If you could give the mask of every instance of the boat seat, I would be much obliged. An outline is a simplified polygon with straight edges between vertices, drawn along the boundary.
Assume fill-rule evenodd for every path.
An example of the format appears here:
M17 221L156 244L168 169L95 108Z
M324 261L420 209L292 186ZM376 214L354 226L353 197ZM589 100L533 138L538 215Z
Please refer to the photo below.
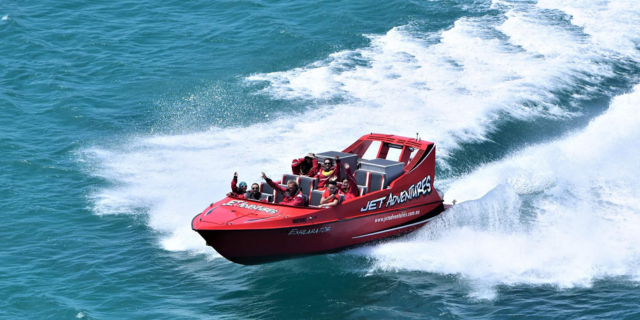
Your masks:
M385 174L385 180L388 181L387 184L393 181L404 173L404 168L406 164L403 162L384 159L360 159L360 166L359 170L374 172ZM385 188L386 184L382 187Z
M358 186L359 190L359 195L362 196L366 194L368 189L366 186Z
M281 183L284 184L286 184L289 180L293 180L299 183L299 177L301 176L290 174L283 174L282 177Z
M349 164L351 168L352 172L357 166L358 162L358 158L356 154L340 152L336 151L328 151L326 152L316 153L317 160L320 164L324 162L324 160L328 158L333 160L335 155L339 156L343 164ZM344 166L341 170L341 177L345 176Z
M279 203L283 200L284 196L282 193L278 192L274 189L273 192L273 199L275 199L276 200L272 203ZM308 206L310 201L310 197L307 195L303 193L304 201L304 206ZM287 188L287 185L281 184L279 185L282 187Z
M311 195L309 201L309 205L316 206L320 205L320 202L322 197L323 191L315 190L314 189L311 193Z
M386 175L382 173L362 170L356 170L355 175L356 181L359 186L367 187L367 192L369 193L381 190L386 188Z
M301 188L303 195L308 197L311 195L311 191L317 188L318 180L315 178L304 176L288 174L284 174L282 178L282 183L286 183L290 180L295 180Z
M262 193L273 194L274 189L265 182L261 182L260 185L260 190Z
M318 179L304 176L300 176L299 180L300 178L299 184L305 194L310 194L311 191L316 189L318 184Z
M278 192L274 189L273 188L273 192L274 202L272 203L279 203L283 200L284 196L282 193ZM280 184L282 185L279 186L287 188L286 187L288 186Z
M324 193L324 189L323 191L315 190L313 190L310 198L309 199L309 205L315 206L319 206L322 198L322 194ZM343 194L339 194L340 196L340 203L344 202L345 200L345 195Z
M274 198L272 193L261 193L261 197L263 197L265 198L267 202L273 202L273 200ZM250 199L249 197L251 193L251 191L247 191L245 194L248 200L254 201L258 201L259 200Z

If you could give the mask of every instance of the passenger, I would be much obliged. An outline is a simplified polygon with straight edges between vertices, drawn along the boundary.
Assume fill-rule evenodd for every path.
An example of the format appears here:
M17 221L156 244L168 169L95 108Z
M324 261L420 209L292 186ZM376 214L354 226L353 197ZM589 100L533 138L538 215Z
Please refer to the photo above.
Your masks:
M231 183L231 188L232 192L227 194L227 196L240 198L241 199L246 199L245 194L247 191L247 185L245 181L240 182L239 186L237 185L238 175L235 171L233 179Z
M339 190L337 186L337 182L332 180L327 182L327 186L325 191L323 192L322 197L320 203L320 207L326 208L336 206L340 203L340 197Z
M359 197L360 193L359 194L359 189L356 181L354 177L351 172L349 164L344 164L345 171L345 175L346 175L343 179L342 183L339 187L340 191L345 194L345 201L348 200Z
M308 153L304 158L294 159L292 163L292 173L295 175L301 175L310 177L314 177L317 173L319 171L318 164L316 157L314 153Z
M335 167L332 159L328 158L324 159L323 166L321 170L315 176L318 180L318 190L324 190L325 186L328 181L339 181L341 176L340 172L341 162L338 156L334 156L336 164Z
M267 201L269 196L260 192L260 188L258 184L257 183L253 183L251 187L251 190L246 193L245 194L246 199L251 200L253 200L265 202Z
M287 188L282 187L278 184L269 179L263 171L262 177L272 188L283 195L284 197L280 204L292 206L305 206L305 200L296 181L290 179L287 183Z

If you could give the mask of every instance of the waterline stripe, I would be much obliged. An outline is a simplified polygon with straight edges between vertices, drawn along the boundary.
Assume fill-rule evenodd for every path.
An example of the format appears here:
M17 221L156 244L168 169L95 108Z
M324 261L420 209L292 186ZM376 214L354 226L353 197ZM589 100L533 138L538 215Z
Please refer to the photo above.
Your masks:
M434 217L418 222L404 226L402 226L386 230L376 232L358 236L351 238L354 239L369 236L387 232L396 230L420 224L425 223L435 218L436 217Z

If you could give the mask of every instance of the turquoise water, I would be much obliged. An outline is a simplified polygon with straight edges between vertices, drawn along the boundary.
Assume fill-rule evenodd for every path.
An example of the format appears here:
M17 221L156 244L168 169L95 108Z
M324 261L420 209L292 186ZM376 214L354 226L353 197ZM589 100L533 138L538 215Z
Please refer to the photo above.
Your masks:
M640 243L640 189L636 179L640 166L640 88L640 4L632 0L590 1L394 1L282 1L173 1L158 3L134 1L42 3L0 2L0 243L0 318L55 319L298 319L313 318L386 319L519 319L526 318L639 319ZM421 137L438 145L437 183L448 201L458 200L453 210L411 236L346 252L249 267L232 264L220 256L190 229L190 218L226 192L234 170L247 182L257 181L262 170L273 176L287 171L290 159L308 152L341 149L369 131Z

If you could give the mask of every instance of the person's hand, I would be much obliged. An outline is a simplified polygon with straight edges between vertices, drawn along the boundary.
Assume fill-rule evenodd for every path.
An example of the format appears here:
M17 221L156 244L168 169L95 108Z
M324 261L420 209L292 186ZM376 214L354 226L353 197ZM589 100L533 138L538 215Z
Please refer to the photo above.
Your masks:
M238 173L236 172L234 172L234 177L238 178L236 177L238 177Z
M335 155L334 158L336 161L339 161L340 159L338 155Z
M316 157L315 153L312 153L312 154L313 157L311 157L315 159Z
M264 172L262 172L262 179L267 180L268 178Z
M345 163L344 166L345 169L349 169L350 167L348 163Z

